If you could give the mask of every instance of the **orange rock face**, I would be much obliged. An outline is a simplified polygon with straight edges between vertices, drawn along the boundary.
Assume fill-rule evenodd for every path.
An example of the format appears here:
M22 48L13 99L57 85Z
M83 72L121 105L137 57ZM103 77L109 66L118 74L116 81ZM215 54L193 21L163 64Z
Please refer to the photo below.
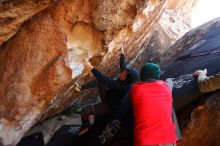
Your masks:
M219 117L220 119L219 112L220 103L219 101L220 97L219 93L212 96L206 101L204 105L200 106L194 110L191 116L191 120L187 127L184 131L183 136L184 136L184 140L180 143L179 142L178 146L206 146L210 145L215 146L219 146L220 144L219 140L220 136L219 134L220 130L220 122Z
M25 131L31 127L36 121L35 120L41 115L39 115L49 103L56 94L58 89L59 89L71 79L71 71L65 62L65 56L67 55L66 44L66 38L65 36L54 23L51 19L36 16L36 17L25 24L25 26L20 29L17 35L13 37L10 41L1 48L0 56L0 75L1 73L0 95L1 119L2 131L8 130L2 136L8 139L13 139L14 136L21 137L20 132L12 137L6 134L16 130L18 131ZM29 121L26 125L25 123L29 118ZM11 128L7 129L9 124Z
M126 55L129 60L135 60L144 43L148 42L160 17L166 8L166 1L156 0L141 1L139 0L124 0L120 1L116 0L86 0L82 1L76 0L61 0L57 1L47 0L42 1L34 0L27 0L14 1L2 0L0 4L0 83L0 144L7 145L16 145L26 131L39 121L58 113L67 107L71 105L78 96L72 92L72 86L74 82L84 83L92 78L83 70L82 60L89 57L93 64L104 73L112 76L116 74L117 70L118 58L120 53L119 48L124 45ZM83 96L87 95L91 92L85 92Z
M8 40L10 38L15 34L16 34L18 30L23 23L25 21L30 18L37 13L46 8L53 2L49 0L27 0L13 1L7 0L3 0L1 1L0 2L0 45L4 42Z
M189 11L186 11L190 13L192 9L191 8L195 7L197 4L198 0L187 0L189 1L185 0L168 0L168 4L167 8L170 9L184 9Z

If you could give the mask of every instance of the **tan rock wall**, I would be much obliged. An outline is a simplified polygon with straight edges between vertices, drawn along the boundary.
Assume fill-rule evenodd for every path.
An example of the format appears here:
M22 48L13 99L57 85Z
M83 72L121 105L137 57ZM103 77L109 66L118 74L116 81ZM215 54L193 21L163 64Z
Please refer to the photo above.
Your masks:
M177 145L179 146L206 146L210 145L215 146L219 146L220 144L219 140L220 136L219 134L220 130L220 113L219 109L220 105L220 96L219 92L216 96L216 94L211 96L205 103L205 104L198 107L192 112L191 116L191 120L187 127L183 132L184 140Z
M83 72L82 60L89 57L95 67L103 72L111 76L116 75L117 70L118 58L120 53L119 48L123 45L125 49L125 53L129 60L135 60L144 43L148 42L156 27L156 25L166 7L166 1L156 0L141 1L139 0L125 0L121 1L113 0L87 0L81 1L77 0L41 1L34 0L30 1L22 0L18 2L14 1L1 1L0 10L0 23L1 27L0 36L0 44L6 42L0 46L0 132L1 142L5 145L13 145L17 143L25 132L33 125L40 120L47 118L61 111L75 102L75 99L87 97L92 91L85 92L79 95L72 93L72 86L74 82L84 83L93 77Z
M71 79L71 70L66 66L64 58L67 54L66 47L66 40L65 36L53 22L51 19L37 16L25 24L25 26L20 29L17 35L12 38L8 43L1 48L0 55L0 71L1 77L0 92L1 128L0 137L7 141L14 140L20 138L22 133L29 129L36 121L39 117L42 111L49 103L56 94L58 89ZM6 145L7 142L3 141ZM12 131L18 131L17 133ZM13 141L14 143L18 141Z
M1 44L9 39L14 35L16 34L23 22L27 20L37 13L48 7L52 2L52 0L51 1L49 0L18 0L20 1L12 0L14 1L7 0L3 0L1 1L0 2L0 47L1 45Z
M191 12L192 8L196 6L198 2L198 0L168 0L168 4L167 9L181 9L179 8L188 10L188 12Z

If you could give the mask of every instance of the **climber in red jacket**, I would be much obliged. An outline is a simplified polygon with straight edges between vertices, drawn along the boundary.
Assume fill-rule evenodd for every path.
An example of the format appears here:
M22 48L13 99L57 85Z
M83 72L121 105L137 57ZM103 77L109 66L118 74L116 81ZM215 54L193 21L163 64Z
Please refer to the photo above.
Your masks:
M141 69L140 74L141 82L135 84L131 89L131 101L134 117L134 146L175 146L177 141L181 139L181 137L174 110L172 104L172 95L171 90L168 84L162 80L158 80L160 76L160 68L158 65L151 63L146 63Z

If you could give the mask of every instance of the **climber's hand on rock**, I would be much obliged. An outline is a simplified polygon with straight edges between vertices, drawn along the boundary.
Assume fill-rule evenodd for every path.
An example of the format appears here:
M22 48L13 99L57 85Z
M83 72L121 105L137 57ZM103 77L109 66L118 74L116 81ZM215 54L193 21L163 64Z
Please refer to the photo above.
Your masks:
M123 45L120 49L121 49L121 53L124 54L125 54Z
M203 69L205 70L199 70L195 71L192 75L195 77L198 77L200 75L206 75L207 73L207 69Z

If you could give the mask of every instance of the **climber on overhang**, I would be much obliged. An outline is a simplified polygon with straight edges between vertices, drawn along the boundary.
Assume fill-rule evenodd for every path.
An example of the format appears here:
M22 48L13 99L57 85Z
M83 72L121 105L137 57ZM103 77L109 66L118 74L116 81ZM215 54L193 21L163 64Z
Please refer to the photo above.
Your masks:
M131 86L134 82L138 81L138 71L132 67L127 64L126 61L123 47L121 47L122 54L121 52L120 57L120 74L118 78L116 79L111 78L104 75L99 71L93 67L89 61L87 60L84 61L84 66L86 70L90 70L96 79L96 80L90 82L81 86L80 90L96 87L98 86L100 93L101 100L102 100L100 104L95 105L94 109L95 111L96 116L114 113L116 111L117 111L120 106L121 100L128 91L130 90ZM78 91L79 87L77 87Z
M203 69L205 70L198 70L193 73L194 78L195 77L198 77L197 83L198 81L199 90L202 92L207 92L214 91L218 89L220 89L220 72L215 74L212 76L207 77L207 69Z
M171 78L166 79L166 82L159 80L160 74L160 69L158 65L151 63L146 63L142 68L140 73L140 77L142 81L133 85L131 89L131 93L127 94L122 100L121 106L117 112L114 116L114 119L107 123L105 127L98 135L95 145L102 143L102 144L109 143L116 140L121 133L128 132L122 137L126 137L132 144L133 140L132 137L134 135L135 145L158 145L168 144L165 146L171 146L175 145L175 142L182 139L177 120L174 109L172 106L172 93L173 82ZM134 122L135 127L132 126ZM134 127L134 134L132 130ZM131 112L134 111L134 114Z

